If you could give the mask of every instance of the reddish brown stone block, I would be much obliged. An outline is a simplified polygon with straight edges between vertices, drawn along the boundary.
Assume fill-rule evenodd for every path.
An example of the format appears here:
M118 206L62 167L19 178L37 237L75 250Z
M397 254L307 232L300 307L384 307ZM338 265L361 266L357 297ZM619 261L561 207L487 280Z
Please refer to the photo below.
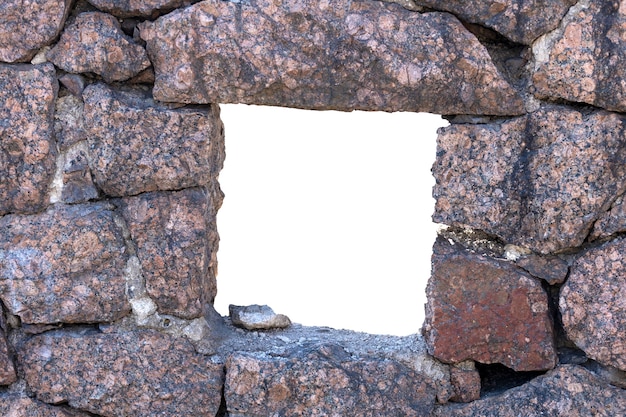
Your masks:
M587 0L579 2L570 10L558 30L537 42L533 48L536 62L533 83L539 97L560 98L575 102L587 103L610 110L622 112L626 111L626 85L623 81L623 75L626 71L626 1L594 1Z
M127 90L114 90L103 84L95 84L86 88L83 94L85 101L85 122L90 148L91 166L97 183L106 194L113 196L125 196L160 190L174 190L205 185L220 171L224 157L223 126L219 118L219 108L215 105L202 108L174 108L154 102L148 91L139 89Z
M217 232L213 226L214 220L210 211L212 205L217 204L205 189L196 188L175 192L165 192L147 193L123 199L122 210L136 247L148 293L156 303L160 312L186 318L194 318L202 315L204 303L213 301L216 294L215 277L210 273L209 268L217 248Z
M539 36L556 28L563 17L576 0L481 0L469 2L462 0L415 0L417 4L424 5L434 9L448 11L458 16L461 20L486 26L500 33L512 41L528 45Z
M10 417L88 417L88 414L73 410L63 406L59 407L55 407L30 398L26 396L18 394L5 394L0 397L0 415Z
M115 216L110 205L104 204L56 206L41 214L24 216L8 215L0 219L0 277L0 298L11 313L18 316L26 323L78 323L112 321L125 315L131 310L125 294L126 281L123 275L127 257L122 232L115 224Z
M54 104L58 87L53 66L49 64L35 66L27 65L0 65L0 139L0 215L12 212L26 213L39 211L47 205L48 188L54 175L56 151L53 124Z
M414 13L397 5L371 1L337 1L313 0L286 2L280 0L235 2L208 0L139 26L156 73L154 96L160 101L191 103L247 103L315 109L400 111L422 111L443 114L479 114L512 115L524 113L524 105L518 94L498 72L484 46L452 15L445 13Z
M105 81L110 82L127 80L150 66L145 49L123 33L117 20L113 16L98 12L87 12L77 16L74 22L65 29L60 40L46 55L47 59L54 63L58 67L68 72L75 73L92 72L102 76Z
M388 416L428 416L435 402L435 390L423 377L400 363L390 360L374 360L353 358L339 346L329 345L310 352L300 351L291 357L270 356L262 354L236 354L229 357L226 364L225 398L230 415L244 415L267 416L271 415L308 416L327 416L332 415L369 417Z
M510 263L467 252L439 237L433 249L433 272L427 287L427 297L426 316L423 330L429 353L446 363L458 363L469 359L486 364L500 363L517 371L543 370L552 368L557 364L552 323L548 306L548 298L539 281Z
M446 405L437 407L432 417L509 417L532 416L573 417L601 416L608 417L626 415L626 392L622 389L613 386L582 367L570 365L564 365L532 380L524 385L508 390L500 395L492 395L465 405Z
M149 18L154 18L165 12L200 1L201 0L87 0L93 5L99 9L120 18L138 17Z
M572 265L570 276L561 289L560 308L564 328L568 337L591 358L603 364L612 366L626 371L626 335L624 331L626 327L626 261L623 255L626 250L626 240L620 238L583 253Z
M436 184L433 193L436 199L435 213L433 217L436 222L458 226L469 226L498 236L505 241L545 254L579 246L584 242L594 223L609 207L624 185L623 179L626 174L626 146L623 139L624 116L604 111L583 112L563 107L547 107L526 116L501 123L477 125L452 125L441 130L438 139L438 158L433 168Z
M62 28L73 0L39 0L35 1L13 0L3 0L0 4L0 61L9 62L25 62L30 60L40 48L49 44L57 37Z
M54 331L33 337L19 349L18 355L29 387L39 400L54 404L66 402L72 407L104 416L158 416L167 417L190 416L215 416L219 408L223 383L223 365L213 364L208 357L196 354L190 342L153 331L140 331L125 333L103 333L92 332L72 333L61 331Z

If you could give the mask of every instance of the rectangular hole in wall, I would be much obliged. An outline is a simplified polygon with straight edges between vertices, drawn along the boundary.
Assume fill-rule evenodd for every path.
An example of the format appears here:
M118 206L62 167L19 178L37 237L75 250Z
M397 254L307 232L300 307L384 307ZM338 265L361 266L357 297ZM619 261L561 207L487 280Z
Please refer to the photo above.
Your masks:
M243 105L222 105L222 116L225 126L227 158L219 181L226 196L217 218L220 236L218 290L215 306L220 313L228 315L228 305L266 304L300 324L343 328L380 334L406 335L418 332L423 322L426 283L430 273L430 258L437 227L431 221L434 202L431 196L434 182L430 170L435 157L436 130L447 123L439 116L427 114L314 111Z

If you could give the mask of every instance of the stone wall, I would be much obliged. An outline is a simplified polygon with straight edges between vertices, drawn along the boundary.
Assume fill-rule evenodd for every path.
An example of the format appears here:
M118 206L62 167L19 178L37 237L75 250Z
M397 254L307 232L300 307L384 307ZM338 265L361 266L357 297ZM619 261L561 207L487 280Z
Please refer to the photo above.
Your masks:
M288 0L78 0L3 1L0 10L0 414L14 416L539 416L626 415L626 200L626 0L393 0ZM234 309L236 318L220 317L211 307L216 293L218 235L215 218L223 197L217 180L226 153L218 103L247 103L321 110L420 111L443 114L452 124L438 132L434 220L445 225L434 245L423 334L406 337L377 336L325 328L305 328L278 315L279 329L241 329L241 316L271 314L266 308Z

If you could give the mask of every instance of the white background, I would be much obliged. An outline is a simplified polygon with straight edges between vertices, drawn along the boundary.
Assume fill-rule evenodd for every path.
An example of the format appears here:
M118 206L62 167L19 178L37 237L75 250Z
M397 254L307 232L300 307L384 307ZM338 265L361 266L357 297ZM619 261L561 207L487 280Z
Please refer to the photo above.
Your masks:
M222 315L228 315L228 305L268 304L278 313L286 314L296 323L319 325L385 334L405 335L418 332L423 321L426 283L430 272L430 255L436 227L431 221L434 201L431 196L433 181L430 171L435 155L436 129L447 124L440 116L410 113L325 112L242 105L221 105L226 137L226 162L219 181L226 196L217 221L220 237L217 309Z

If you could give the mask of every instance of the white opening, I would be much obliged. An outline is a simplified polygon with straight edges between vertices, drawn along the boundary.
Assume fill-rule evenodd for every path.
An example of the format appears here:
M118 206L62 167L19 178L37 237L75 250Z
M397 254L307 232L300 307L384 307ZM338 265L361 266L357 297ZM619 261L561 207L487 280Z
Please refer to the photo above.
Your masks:
M381 334L406 335L418 332L424 319L425 288L430 272L430 260L437 227L430 221L434 203L431 195L434 182L430 170L435 157L436 130L447 123L438 115L408 113L324 112L258 106L222 105L222 116L225 126L227 158L219 181L226 196L217 220L220 236L218 290L215 307L223 315L228 314L228 305L266 304L300 324L343 328Z

